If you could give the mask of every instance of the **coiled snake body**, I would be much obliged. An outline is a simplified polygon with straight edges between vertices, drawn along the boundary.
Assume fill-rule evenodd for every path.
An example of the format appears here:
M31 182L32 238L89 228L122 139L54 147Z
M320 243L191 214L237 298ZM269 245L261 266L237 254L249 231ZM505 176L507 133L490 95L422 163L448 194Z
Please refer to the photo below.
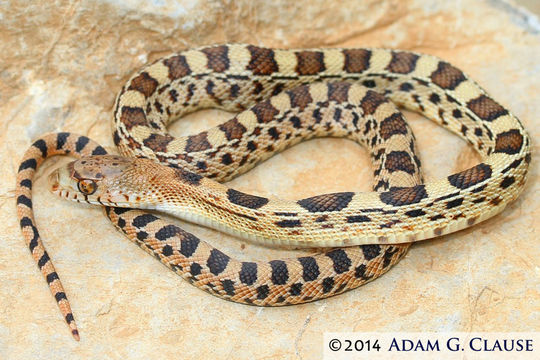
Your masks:
M145 158L133 160L107 156L80 160L52 175L53 190L66 198L106 205L133 206L132 201L147 201L142 207L156 207L260 242L301 246L335 246L369 244L357 247L341 248L295 259L240 263L181 229L145 212L120 208L106 208L110 220L131 239L195 285L224 298L249 304L275 306L307 302L341 293L380 276L403 255L411 242L462 229L496 214L520 194L530 160L529 137L518 120L457 68L435 57L403 51L380 49L336 49L280 50L244 45L220 45L185 51L157 61L135 74L119 93L114 112L114 140L123 156ZM375 167L375 193L334 193L293 201L264 198L229 189L209 179L225 182L279 151L298 142L316 136L346 136L369 147ZM37 232L31 209L31 181L37 165L47 156L67 152L84 156L104 154L105 150L85 137L62 133L40 138L27 152L20 167L17 183L17 207L23 233L72 331L77 332L67 299ZM444 179L420 184L420 163L414 152L414 137L403 119L387 99L402 107L419 112L469 141L482 157L482 163ZM165 128L171 120L206 106L233 111L248 109L214 129L183 138L173 138ZM137 181L116 180L120 172ZM166 163L170 168L158 166L146 158Z

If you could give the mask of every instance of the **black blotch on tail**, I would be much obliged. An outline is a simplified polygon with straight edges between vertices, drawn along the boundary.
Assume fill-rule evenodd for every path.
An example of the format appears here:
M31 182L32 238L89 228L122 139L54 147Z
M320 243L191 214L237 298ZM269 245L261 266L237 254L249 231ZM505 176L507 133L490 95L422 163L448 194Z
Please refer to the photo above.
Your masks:
M371 221L371 218L367 216L363 215L353 215L347 217L347 222L350 223L368 222Z
M311 257L307 256L309 257L299 257L298 260L302 266L303 268L303 277L304 281L312 281L317 279L320 274L320 270L315 258Z
M44 140L42 139L38 139L40 140L36 140L32 145L40 150L42 154L42 157L45 158L47 157L47 146Z
M243 262L241 266L241 270L239 274L239 278L241 282L247 285L252 285L257 279L257 264L253 262Z
M405 215L409 217L417 217L427 214L421 209L416 209L412 210L405 212Z
M372 276L370 276L366 275L367 268L366 265L362 264L355 268L355 277L359 279L366 280L368 280L372 278Z
M191 275L196 276L200 274L201 274L202 270L202 266L199 264L195 262L193 263L192 263L190 267L190 271Z
M343 249L336 249L326 253L325 255L330 258L333 262L334 271L339 274L343 273L349 270L352 263L351 260Z
M37 162L36 160L32 158L33 159L28 159L22 162L18 170L19 172L21 171L29 168L35 170L37 166Z
M57 150L58 150L62 149L65 145L68 137L69 137L70 134L66 132L62 132L57 134Z
M167 244L168 245L163 246L161 253L165 256L171 256L173 254L173 250L172 246Z
M156 232L155 236L158 240L163 241L164 241L169 238L176 236L179 232L180 229L177 226L173 225L166 225Z
M62 300L67 300L66 294L63 292L59 292L55 294L55 298L57 302L60 302Z
M80 136L77 140L75 146L76 144L76 149L75 147L76 152L81 152L84 148L89 142L89 138L85 136Z
M17 199L17 205L22 204L26 206L31 209L32 207L32 203L31 199L24 195L20 195Z
M92 152L92 155L106 155L107 153L107 152L103 147L98 145Z
M200 241L197 237L192 234L185 232L184 231L183 236L183 237L181 241L180 249L180 253L186 257L191 257L197 249L199 245Z
M216 249L212 249L209 257L206 264L212 274L217 275L221 273L226 268L229 261L230 257L220 251Z
M234 296L235 294L234 282L232 280L228 279L225 279L220 281L224 290L228 296Z
M160 219L156 216L151 214L142 214L144 215L140 215L135 218L134 218L132 223L134 227L140 228L145 227L147 224Z
M372 245L364 245L360 247L362 251L364 256L368 261L373 259L380 255L381 249L380 245L374 244Z
M302 283L296 283L291 285L290 290L289 292L291 296L297 296L301 294L303 285Z
M272 270L271 281L276 285L281 285L285 284L288 280L289 278L289 274L287 266L285 262L281 260L273 260L269 262Z
M38 265L40 269L47 263L50 259L47 252L44 252L44 253L40 259L38 261Z
M449 209L462 205L464 199L463 198L459 198L452 200L448 202L447 201L446 208Z
M59 277L57 273L55 272L51 272L53 273L48 274L46 278L47 283L50 284L54 281L59 279Z
M28 189L32 189L32 181L29 179L24 179L20 182L20 186L27 187Z
M322 285L324 294L325 293L327 293L331 291L334 285L334 280L332 277L328 277L324 279L323 280Z
M261 285L263 286L259 286L256 290L257 290L257 299L262 300L263 300L268 296L269 292L269 287L266 285Z

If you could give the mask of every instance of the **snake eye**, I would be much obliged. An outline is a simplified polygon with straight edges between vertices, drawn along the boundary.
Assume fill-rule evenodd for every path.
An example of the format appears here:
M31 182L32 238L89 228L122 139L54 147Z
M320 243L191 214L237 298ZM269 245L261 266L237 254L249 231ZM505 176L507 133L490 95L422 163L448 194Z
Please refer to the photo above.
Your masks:
M80 192L86 195L91 195L97 190L97 186L95 182L93 180L87 179L81 179L78 183L78 188Z

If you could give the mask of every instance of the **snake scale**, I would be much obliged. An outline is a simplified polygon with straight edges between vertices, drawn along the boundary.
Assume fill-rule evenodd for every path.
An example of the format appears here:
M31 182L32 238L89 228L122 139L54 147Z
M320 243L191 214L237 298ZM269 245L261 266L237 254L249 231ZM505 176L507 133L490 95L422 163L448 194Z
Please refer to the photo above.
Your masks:
M411 242L456 231L493 216L519 195L524 185L530 158L530 140L520 121L456 67L436 57L405 51L367 48L283 50L236 44L212 46L184 51L159 60L136 73L120 91L114 111L114 141L121 154L132 159L104 155L106 151L87 137L64 133L46 136L34 142L22 160L17 181L17 207L23 235L75 337L79 337L65 293L40 239L32 213L31 192L32 178L39 163L53 154L102 155L78 161L52 174L53 191L69 199L108 205L137 207L131 201L146 202L139 207L155 208L259 242L303 247L320 246L369 245L332 249L310 256L265 262L239 262L192 235L150 213L118 207L106 207L107 216L128 237L198 287L226 299L249 304L268 306L295 304L325 298L356 287L381 275L405 253ZM244 172L279 151L314 136L345 136L369 147L376 179L373 193L346 192L320 195L295 201L268 198L247 194L218 184ZM482 156L481 164L443 179L421 183L420 162L415 152L412 132L387 98L400 107L419 112L466 140ZM182 138L171 137L166 128L169 122L193 111L209 106L241 113L213 129ZM144 170L155 195L138 195L131 190L145 190L140 183L121 183L126 191L101 192L103 186L117 184L125 180L106 182L122 172L136 179ZM174 183L170 188L158 186L164 182ZM159 161L170 167L159 166L149 160Z

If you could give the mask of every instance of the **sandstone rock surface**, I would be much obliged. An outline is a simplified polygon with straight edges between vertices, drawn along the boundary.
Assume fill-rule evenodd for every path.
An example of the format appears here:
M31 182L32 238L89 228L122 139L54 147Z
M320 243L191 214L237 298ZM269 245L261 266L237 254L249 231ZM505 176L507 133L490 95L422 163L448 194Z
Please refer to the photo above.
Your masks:
M435 0L255 1L174 1L111 0L71 2L62 0L54 2L0 2L0 154L1 182L0 283L0 359L43 358L196 358L215 359L288 358L309 359L320 358L324 331L540 331L540 249L538 242L540 207L538 163L539 124L540 29L538 19L502 0L454 1ZM518 116L530 132L535 150L528 183L521 197L498 216L471 229L413 246L407 256L389 273L369 285L328 300L285 308L256 308L227 302L194 288L116 232L98 208L65 202L46 191L46 174L67 158L47 160L34 187L34 209L43 238L67 290L81 333L81 343L73 341L40 274L23 243L15 213L15 177L21 156L35 137L50 131L71 131L87 135L114 151L110 128L113 100L125 81L137 68L166 54L189 47L226 42L242 42L284 47L378 46L408 49L437 55L459 66ZM251 193L296 198L327 192L370 189L369 161L363 149L345 140L323 139L301 144L275 157L230 184ZM466 143L418 115L406 113L416 134L427 178L441 177L475 164L478 160ZM261 248L208 229L181 223L187 230L242 259L291 256L292 252ZM229 115L210 109L177 122L171 127L174 134L190 134L228 119Z

